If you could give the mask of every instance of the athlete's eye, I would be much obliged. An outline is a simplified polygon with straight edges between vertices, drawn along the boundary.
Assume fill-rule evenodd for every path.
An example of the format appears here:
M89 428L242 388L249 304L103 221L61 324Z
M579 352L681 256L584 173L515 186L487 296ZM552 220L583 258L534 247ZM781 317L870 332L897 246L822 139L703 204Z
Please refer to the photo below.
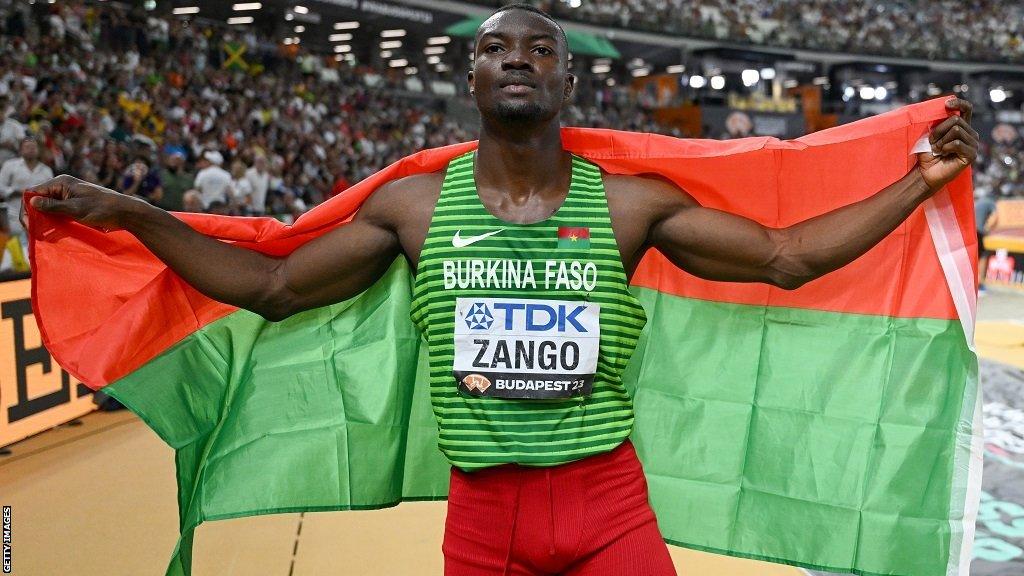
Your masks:
M540 46L535 49L540 55L545 56L553 54L553 51L549 48L545 46Z
M501 46L497 44L491 44L487 46L484 48L485 52L495 53L500 50L502 50Z

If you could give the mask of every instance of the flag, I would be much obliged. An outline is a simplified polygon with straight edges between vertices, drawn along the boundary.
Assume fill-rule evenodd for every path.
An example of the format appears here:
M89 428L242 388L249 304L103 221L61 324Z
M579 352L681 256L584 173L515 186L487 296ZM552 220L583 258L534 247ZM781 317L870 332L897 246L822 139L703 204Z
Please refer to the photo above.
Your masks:
M710 282L685 274L654 249L645 254L630 284L650 318L623 378L637 408L633 440L646 470L652 504L665 540L680 546L831 571L914 576L966 575L981 486L980 401L973 336L976 295L976 240L969 170L963 173L860 259L794 291L764 285ZM136 413L176 452L181 536L166 574L190 574L193 529L203 521L269 513L379 508L407 500L445 499L449 467L436 447L437 431L428 402L426 347L409 320L412 273L399 257L380 281L356 297L277 322L213 301L188 286L126 232L103 233L30 208L34 311L47 347L62 366L93 389L102 389ZM615 174L655 173L673 181L703 204L780 228L872 195L914 168L913 145L947 114L942 100L934 100L789 141L761 137L719 142L594 129L562 129L563 146ZM289 227L271 219L176 214L203 234L278 257L348 221L364 200L386 180L443 169L450 159L476 147L470 142L418 153L399 161L310 211Z
M590 241L589 227L559 227L557 232L558 242L557 247L561 249L577 249L584 250L589 249Z

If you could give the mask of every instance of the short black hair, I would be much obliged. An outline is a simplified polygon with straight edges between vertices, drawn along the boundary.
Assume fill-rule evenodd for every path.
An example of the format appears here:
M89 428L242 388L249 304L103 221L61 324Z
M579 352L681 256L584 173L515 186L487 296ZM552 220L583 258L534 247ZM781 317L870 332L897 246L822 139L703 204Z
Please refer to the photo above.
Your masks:
M530 12L538 15L550 21L555 26L564 45L568 54L569 49L568 46L568 40L565 32L561 25L549 14L533 5L522 2L516 2L504 5L499 8L488 17L489 18L506 11L515 10L520 10Z

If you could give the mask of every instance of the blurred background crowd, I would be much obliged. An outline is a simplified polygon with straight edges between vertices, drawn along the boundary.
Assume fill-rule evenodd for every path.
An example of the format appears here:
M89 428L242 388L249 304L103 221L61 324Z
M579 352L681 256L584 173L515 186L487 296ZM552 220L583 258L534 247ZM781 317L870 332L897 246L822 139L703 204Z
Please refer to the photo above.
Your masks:
M469 42L451 43L447 64L437 55L396 67L389 50L359 59L348 49L302 41L299 5L285 9L285 27L245 26L193 17L201 8L157 9L156 2L0 2L0 194L8 203L10 233L25 238L18 219L21 190L62 172L141 198L169 210L241 215L271 215L288 222L395 160L419 150L473 139L477 126L463 81L469 65ZM1024 57L1021 35L1024 10L1018 3L978 0L968 12L955 2L743 0L606 0L587 2L546 0L538 5L563 19L638 30L668 31L738 43L933 58L1017 61ZM720 50L698 66L675 66L671 94L648 81L654 67L641 57L612 59L578 56L572 64L580 79L576 100L564 113L563 124L662 133L681 137L792 136L792 130L761 129L772 123L730 118L724 128L674 121L664 108L724 103L727 59ZM977 191L993 198L1021 195L1024 146L1015 124L982 129L985 140L975 172ZM835 73L808 82L836 94L835 105L858 104L854 117L950 91L930 83L926 92L903 91ZM738 74L755 104L770 97L781 102L775 70L762 64ZM443 37L430 37L423 54L437 54L432 43ZM953 87L967 97L966 81ZM789 79L782 86L793 89L800 81ZM815 127L801 124L801 133Z
M545 0L540 5L560 17L626 29L668 32L740 43L879 55L944 59L960 58L983 61L1024 61L1024 3L1002 0L975 0L967 4L953 0L922 1L918 0L607 0L599 2L564 2Z

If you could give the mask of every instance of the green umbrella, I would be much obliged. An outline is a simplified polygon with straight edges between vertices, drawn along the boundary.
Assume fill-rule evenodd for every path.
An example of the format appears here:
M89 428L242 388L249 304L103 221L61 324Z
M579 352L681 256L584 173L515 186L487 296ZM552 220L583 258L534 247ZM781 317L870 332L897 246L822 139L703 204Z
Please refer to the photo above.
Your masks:
M569 30L566 34L570 52L575 54L602 57L618 58L622 56L610 41L602 37L577 31ZM481 16L469 18L446 27L445 34L461 37L474 37L477 29L487 17Z

